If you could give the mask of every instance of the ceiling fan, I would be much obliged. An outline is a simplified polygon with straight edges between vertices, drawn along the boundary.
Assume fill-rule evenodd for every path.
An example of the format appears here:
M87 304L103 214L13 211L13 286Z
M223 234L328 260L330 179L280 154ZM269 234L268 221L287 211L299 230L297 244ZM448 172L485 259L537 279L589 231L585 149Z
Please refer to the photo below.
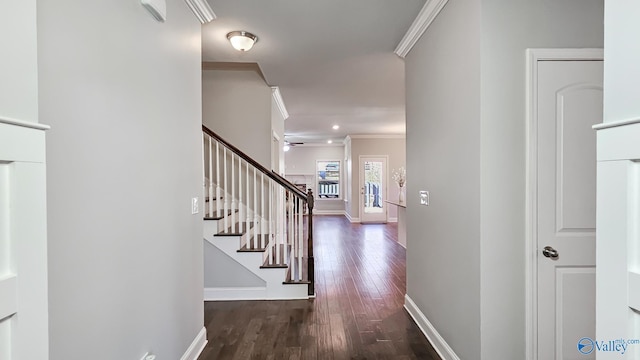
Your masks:
M301 142L293 142L287 141L285 138L283 149L285 152L290 150L290 148L297 145L301 145L305 143Z

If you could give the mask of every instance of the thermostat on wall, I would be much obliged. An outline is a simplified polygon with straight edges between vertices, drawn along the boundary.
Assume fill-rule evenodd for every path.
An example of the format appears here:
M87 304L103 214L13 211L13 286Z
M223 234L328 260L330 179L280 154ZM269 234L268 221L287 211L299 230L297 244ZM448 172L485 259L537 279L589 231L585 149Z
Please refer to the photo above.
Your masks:
M166 20L166 0L141 0L141 4L153 15L156 20L163 22Z

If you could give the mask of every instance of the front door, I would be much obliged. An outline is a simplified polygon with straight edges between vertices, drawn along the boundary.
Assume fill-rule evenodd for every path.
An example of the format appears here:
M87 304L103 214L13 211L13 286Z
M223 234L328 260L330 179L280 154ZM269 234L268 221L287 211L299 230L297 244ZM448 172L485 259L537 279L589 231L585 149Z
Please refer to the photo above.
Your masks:
M538 61L537 122L537 221L535 225L537 236L537 352L539 360L595 359L595 350L591 339L595 340L595 250L596 192L596 135L592 126L603 121L602 92L603 70L602 61Z
M360 156L359 160L360 164L360 210L361 223L383 223L387 221L387 205L384 201L387 197L387 160L386 156Z

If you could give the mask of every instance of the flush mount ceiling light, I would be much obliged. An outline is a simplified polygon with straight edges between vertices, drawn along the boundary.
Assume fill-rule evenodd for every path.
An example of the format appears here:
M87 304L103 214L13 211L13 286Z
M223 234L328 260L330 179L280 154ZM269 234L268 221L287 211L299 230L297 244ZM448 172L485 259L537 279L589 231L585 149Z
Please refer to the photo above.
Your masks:
M337 130L339 129L339 125L335 124L337 125L333 125L332 129Z
M257 41L258 40L257 36L251 33L244 31L233 31L227 34L227 38L231 44L236 50L244 52L250 50Z

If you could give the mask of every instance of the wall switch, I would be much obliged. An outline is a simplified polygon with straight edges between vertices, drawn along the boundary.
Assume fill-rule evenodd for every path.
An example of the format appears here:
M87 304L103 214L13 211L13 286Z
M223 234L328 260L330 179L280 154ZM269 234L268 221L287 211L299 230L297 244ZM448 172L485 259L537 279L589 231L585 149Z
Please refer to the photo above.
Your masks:
M197 214L199 212L199 208L198 199L199 198L196 197L192 198L192 214Z
M422 205L429 206L429 191L420 191L420 204Z

